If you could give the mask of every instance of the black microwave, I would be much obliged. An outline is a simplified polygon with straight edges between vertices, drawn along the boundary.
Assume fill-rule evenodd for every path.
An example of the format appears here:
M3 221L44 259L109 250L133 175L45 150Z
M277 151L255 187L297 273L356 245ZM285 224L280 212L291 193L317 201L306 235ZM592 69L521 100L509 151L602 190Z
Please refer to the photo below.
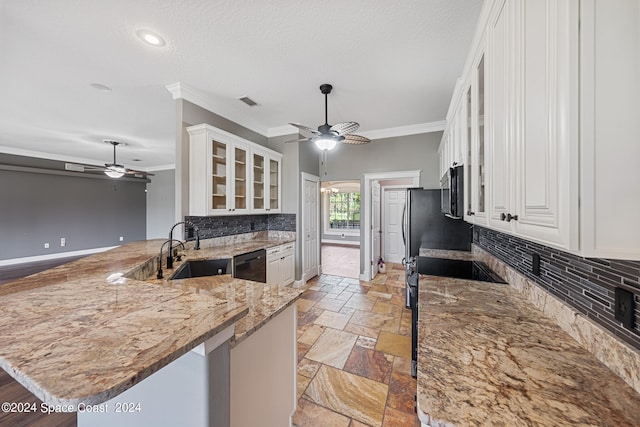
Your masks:
M464 180L464 170L463 166L455 166L448 169L441 179L441 210L448 218L459 219L463 218L464 196L463 184Z

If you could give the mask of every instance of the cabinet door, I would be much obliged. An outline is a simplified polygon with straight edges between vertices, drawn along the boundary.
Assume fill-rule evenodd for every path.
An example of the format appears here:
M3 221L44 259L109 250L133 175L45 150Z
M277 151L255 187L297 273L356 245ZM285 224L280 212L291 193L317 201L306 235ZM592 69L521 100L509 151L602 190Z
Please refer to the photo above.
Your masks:
M511 211L513 184L512 162L513 138L511 134L512 128L512 106L511 97L513 93L513 72L512 61L514 45L511 28L513 21L512 14L515 0L505 0L497 10L496 15L490 20L488 56L490 60L488 70L489 80L488 94L489 112L488 110L489 162L490 208L488 222L491 227L507 230L511 230L512 225L504 219Z
M268 182L269 196L268 205L266 210L271 213L275 213L280 212L281 208L280 206L281 202L280 191L281 173L280 160L270 157L267 158L268 172L266 175L268 176Z
M464 110L465 124L463 137L464 163L464 220L468 222L473 222L473 208L472 197L474 166L475 165L473 156L472 143L472 124L471 120L472 108L472 101L471 88L469 85L464 92L463 97L463 101L465 106Z
M518 72L518 104L515 109L519 125L515 128L518 132L514 140L517 146L514 164L516 168L515 180L517 196L513 214L519 215L514 228L517 234L568 250L577 249L577 228L578 180L577 117L571 118L572 109L577 110L578 60L578 1L548 0L543 2L527 1L521 3L522 10L516 22L518 39L522 41L516 68ZM573 233L570 227L576 227Z
M280 270L281 262L281 251L279 246L267 249L266 255L267 259L266 276L266 283L276 285L280 283L280 278L281 274Z
M265 155L255 152L252 155L252 184L253 188L252 207L252 211L266 211L265 194L265 180L266 176L265 171Z
M486 128L485 123L486 101L485 90L486 86L485 55L483 52L479 57L477 64L474 68L472 75L472 85L471 89L472 101L472 111L471 118L472 122L471 147L472 152L471 185L471 196L473 222L477 224L486 224L487 187L486 184L487 169L486 154Z
M293 251L289 251L285 253L282 259L280 270L281 281L279 282L283 285L287 285L294 282L295 276L295 264L294 255Z
M277 285L280 283L280 269L281 261L280 257L277 257L267 261L266 284Z
M232 212L239 213L247 213L249 209L249 172L248 168L249 162L249 152L248 148L241 145L234 145L232 149L233 155L232 171L233 187L233 202L230 208Z
M231 207L229 194L230 186L230 181L229 177L230 173L230 152L229 145L215 140L211 140L210 177L209 177L211 184L209 195L210 197L210 203L209 207L210 213L216 213L227 212Z

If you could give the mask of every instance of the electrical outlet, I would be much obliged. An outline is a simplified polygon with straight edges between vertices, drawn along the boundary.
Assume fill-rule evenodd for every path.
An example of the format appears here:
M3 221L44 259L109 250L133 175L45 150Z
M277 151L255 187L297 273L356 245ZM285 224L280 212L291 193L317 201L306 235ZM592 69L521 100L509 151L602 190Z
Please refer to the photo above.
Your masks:
M345 234L343 233L341 233L341 238L344 239L345 238Z
M120 240L122 242L124 239L123 235L122 237L121 235L119 238L119 242Z
M622 322L623 326L630 329L633 329L634 323L634 295L633 293L621 288L615 288L615 319Z
M51 246L50 245L49 243L44 243L44 248L47 249Z
M540 258L539 254L532 254L532 273L537 276L541 275L540 274Z
M66 245L66 238L62 237L60 240L60 245L61 247L65 247Z

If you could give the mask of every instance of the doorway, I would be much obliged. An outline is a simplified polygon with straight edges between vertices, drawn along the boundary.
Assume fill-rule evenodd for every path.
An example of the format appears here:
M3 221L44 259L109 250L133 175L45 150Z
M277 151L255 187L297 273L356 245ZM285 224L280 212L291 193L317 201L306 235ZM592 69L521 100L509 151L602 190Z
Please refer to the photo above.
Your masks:
M326 181L321 183L321 237L322 273L332 275L354 278L358 278L360 272L361 200L359 180L345 180L343 181Z
M360 280L369 281L375 277L378 258L374 258L377 253L384 253L385 243L385 219L384 196L381 197L380 209L374 209L374 189L379 185L383 194L388 190L400 190L412 187L420 187L420 170L413 171L388 172L364 174L363 194L369 195L364 201L363 212L365 213L362 228L371 232L364 232L363 255L362 260ZM392 232L402 231L401 221L402 217L397 215L398 204L394 213L393 223L400 222L399 227L394 228ZM380 214L381 230L374 230L374 221L376 221L376 211ZM397 239L393 251L404 253L404 245L398 246Z

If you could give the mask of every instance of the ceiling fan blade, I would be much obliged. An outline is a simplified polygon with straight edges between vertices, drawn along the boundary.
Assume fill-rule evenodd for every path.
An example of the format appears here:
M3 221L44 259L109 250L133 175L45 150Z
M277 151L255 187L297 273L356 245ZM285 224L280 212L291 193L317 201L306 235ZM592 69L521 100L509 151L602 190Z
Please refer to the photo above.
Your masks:
M302 138L294 140L285 141L285 143L292 143L299 142L310 141L311 139L312 138L308 138L304 137L306 138Z
M82 168L86 171L104 171L105 169L105 167L99 166L93 166L85 165L81 165Z
M330 130L333 131L337 132L339 136L346 135L351 133L355 131L359 128L359 124L356 122L341 122L343 123L338 123L332 126L331 126Z
M303 132L310 133L315 135L319 135L321 133L316 130L300 124L290 123L289 124L291 125L303 131Z
M345 136L345 139L341 142L348 144L352 144L357 145L366 144L370 142L370 139L367 138L359 135L350 134Z
M128 175L133 175L137 176L140 175L145 177L148 176L154 176L154 174L148 172L140 171L130 169L126 169L128 170L124 173Z

